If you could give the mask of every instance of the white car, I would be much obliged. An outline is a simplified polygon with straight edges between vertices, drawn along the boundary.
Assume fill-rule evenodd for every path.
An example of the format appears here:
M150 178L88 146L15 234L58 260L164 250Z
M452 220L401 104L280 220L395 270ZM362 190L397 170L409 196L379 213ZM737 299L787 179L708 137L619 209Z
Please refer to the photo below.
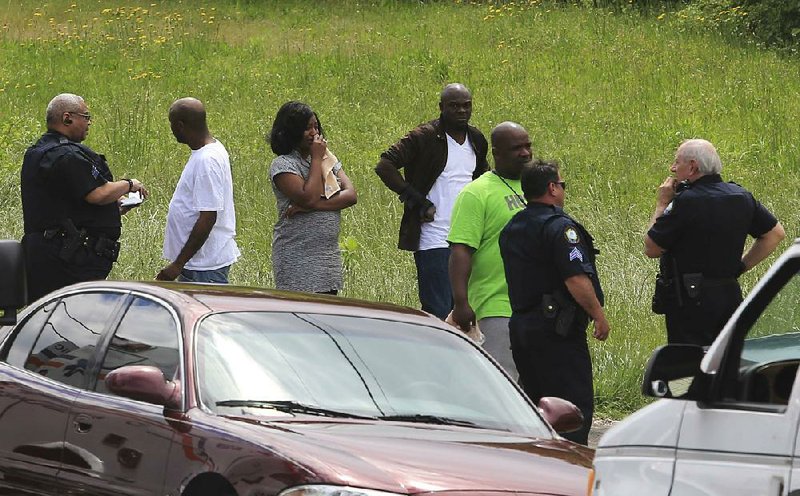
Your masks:
M647 365L642 388L644 394L662 399L638 411L609 430L600 441L594 462L594 473L587 492L592 496L630 495L665 496L703 495L800 496L800 440L797 433L800 420L800 389L797 376L800 353L800 241L798 238L771 268L739 307L708 351L693 345L667 345L656 350Z

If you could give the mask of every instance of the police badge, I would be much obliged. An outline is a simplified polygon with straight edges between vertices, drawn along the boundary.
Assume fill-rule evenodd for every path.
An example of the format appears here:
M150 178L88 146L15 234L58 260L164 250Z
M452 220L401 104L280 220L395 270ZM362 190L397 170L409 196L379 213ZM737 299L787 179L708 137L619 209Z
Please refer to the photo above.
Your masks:
M568 243L573 244L578 244L580 240L577 232L574 227L569 227L565 228L564 235Z

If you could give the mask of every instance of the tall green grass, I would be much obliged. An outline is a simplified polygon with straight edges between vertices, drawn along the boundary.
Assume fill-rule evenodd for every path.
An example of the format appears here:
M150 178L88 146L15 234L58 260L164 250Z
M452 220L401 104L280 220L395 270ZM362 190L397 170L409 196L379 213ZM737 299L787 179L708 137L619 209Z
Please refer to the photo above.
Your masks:
M641 237L676 146L686 137L705 137L716 144L725 163L724 176L749 188L778 215L792 238L800 227L799 163L800 62L652 18L531 2L512 2L495 5L461 2L343 1L309 2L296 1L130 2L52 0L45 3L0 1L0 237L20 238L22 230L18 172L24 150L43 132L44 108L55 93L74 92L84 96L96 117L86 144L106 155L116 176L141 178L152 192L150 201L124 218L123 251L112 278L152 279L163 263L160 257L166 208L189 150L173 141L166 117L169 104L178 97L192 95L206 102L211 130L227 147L232 157L240 246L244 255L230 275L236 284L271 286L270 243L276 211L266 171L273 157L264 140L278 107L289 98L306 101L319 112L331 146L354 181L359 195L359 205L344 212L341 238L346 250L346 296L418 306L412 255L395 249L401 205L372 172L380 153L412 127L437 115L438 92L446 82L465 82L474 93L473 123L486 132L503 120L519 121L530 131L536 156L561 160L569 187L566 208L595 234L613 336L604 344L592 343L599 414L617 417L644 404L638 388L643 366L652 349L665 341L662 321L648 311L656 263L643 257ZM743 279L748 288L765 269L763 265Z

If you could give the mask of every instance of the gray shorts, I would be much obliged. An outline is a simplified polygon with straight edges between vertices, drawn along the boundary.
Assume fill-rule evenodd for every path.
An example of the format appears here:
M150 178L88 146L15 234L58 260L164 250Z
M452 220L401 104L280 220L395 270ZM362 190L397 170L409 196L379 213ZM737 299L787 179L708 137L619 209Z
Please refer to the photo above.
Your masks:
M509 318L505 317L486 317L478 321L478 325L485 337L485 341L483 347L504 369L515 381L518 379L518 373L516 369L512 354L509 333Z

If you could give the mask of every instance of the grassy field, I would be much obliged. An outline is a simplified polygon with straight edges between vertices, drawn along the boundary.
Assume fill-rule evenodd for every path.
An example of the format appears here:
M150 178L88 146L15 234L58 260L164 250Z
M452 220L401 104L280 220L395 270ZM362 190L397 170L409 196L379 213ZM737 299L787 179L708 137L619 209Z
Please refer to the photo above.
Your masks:
M723 176L747 187L780 217L790 238L797 237L800 224L800 119L800 62L657 19L527 2L492 5L461 2L278 1L150 2L71 1L25 2L0 0L0 238L22 236L18 172L24 150L43 132L44 108L55 93L74 92L85 96L95 118L87 144L106 155L116 176L141 178L153 193L150 201L124 219L123 251L112 278L150 279L158 272L166 208L189 150L173 141L166 118L169 104L178 97L192 95L206 102L212 131L227 146L233 162L241 260L231 272L234 284L271 286L270 241L276 210L266 171L273 156L264 140L278 107L289 98L306 101L319 112L330 145L343 162L359 193L359 205L344 212L341 240L346 249L346 296L418 306L412 256L395 248L401 205L372 172L380 153L412 127L437 115L438 92L446 82L465 82L474 93L473 123L486 132L503 120L519 121L530 131L536 156L561 160L569 187L566 208L595 234L613 336L605 344L592 344L599 415L617 418L645 403L638 390L642 369L652 349L665 341L663 322L648 311L656 264L641 254L641 237L676 146L686 137L705 137L717 145L725 165ZM766 268L765 264L743 279L748 289Z

